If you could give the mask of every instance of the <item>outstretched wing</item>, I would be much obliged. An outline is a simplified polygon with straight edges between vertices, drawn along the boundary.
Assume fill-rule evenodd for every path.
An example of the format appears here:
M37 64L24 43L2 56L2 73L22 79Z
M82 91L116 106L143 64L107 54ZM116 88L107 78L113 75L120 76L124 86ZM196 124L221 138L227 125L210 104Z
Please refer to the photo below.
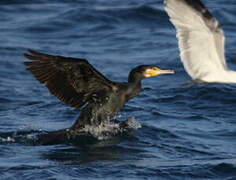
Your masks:
M30 54L24 54L24 56L32 61L23 63L28 66L27 70L29 70L35 77L38 80L46 86L52 94L59 98L63 102L79 110L96 92L103 91L107 92L112 91L116 88L113 82L109 80L96 70L93 66L89 64L87 60L78 58L74 58L58 56L50 55L41 53L33 50L29 50Z
M225 39L223 30L220 27L218 22L201 2L200 0L165 0L166 7L165 9L169 16L171 21L175 27L177 31L177 36L179 43L180 55L185 69L188 73L193 79L202 79L208 75L227 69L226 63L225 59L224 46Z

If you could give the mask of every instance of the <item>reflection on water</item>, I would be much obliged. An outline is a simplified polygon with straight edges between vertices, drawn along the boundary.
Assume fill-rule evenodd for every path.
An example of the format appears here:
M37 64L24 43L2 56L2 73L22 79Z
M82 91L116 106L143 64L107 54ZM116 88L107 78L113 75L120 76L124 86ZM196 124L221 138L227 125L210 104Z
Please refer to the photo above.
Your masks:
M55 149L44 154L43 153L43 158L69 165L76 165L89 163L94 162L103 162L107 161L110 162L121 161L126 159L127 161L130 157L132 159L138 156L142 156L142 153L146 152L143 150L132 148L125 148L118 145L113 145L121 141L117 141L115 142L113 141L111 145L111 142L105 142L94 144L93 146L85 147L78 146L66 147L65 149L61 148ZM127 157L128 159L124 158Z

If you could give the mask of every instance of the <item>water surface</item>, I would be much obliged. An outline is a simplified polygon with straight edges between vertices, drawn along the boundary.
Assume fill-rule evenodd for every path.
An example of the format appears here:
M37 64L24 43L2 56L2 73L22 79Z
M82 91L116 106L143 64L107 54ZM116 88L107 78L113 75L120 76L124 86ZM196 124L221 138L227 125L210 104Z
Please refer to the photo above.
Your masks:
M124 179L219 179L236 180L236 110L236 86L228 84L210 84L187 86L182 84L190 80L180 61L175 31L163 9L162 0L134 0L126 1L108 0L53 0L49 1L43 0L1 0L0 5L0 101L0 164L0 179L85 179L89 178ZM125 138L120 138L110 141L102 141L90 146L84 147L69 145L36 146L28 142L34 135L43 131L52 131L70 126L80 113L61 103L54 97L26 71L22 63L25 59L21 55L28 48L33 48L48 53L85 58L89 60L97 69L112 80L121 81L126 81L129 70L140 64L154 64L164 68L170 68L175 70L176 74L172 76L162 76L145 80L143 84L145 90L136 98L128 102L117 118L122 121L134 116L143 127ZM225 31L226 39L226 53L229 65L235 70L236 45L236 2L232 0L203 0L218 19ZM18 137L17 142L12 142L11 137Z

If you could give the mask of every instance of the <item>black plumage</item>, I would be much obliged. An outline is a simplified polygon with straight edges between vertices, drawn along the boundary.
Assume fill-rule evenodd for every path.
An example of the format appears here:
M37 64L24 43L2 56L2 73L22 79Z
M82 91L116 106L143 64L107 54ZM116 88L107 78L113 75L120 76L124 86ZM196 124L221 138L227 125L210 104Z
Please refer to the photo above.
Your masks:
M142 65L135 68L131 71L128 78L128 82L115 82L108 79L95 69L88 61L84 59L50 55L38 52L34 50L29 50L29 54L24 54L24 56L33 61L25 62L23 63L28 66L27 70L31 72L35 77L38 80L46 86L52 94L65 103L81 111L80 116L71 128L65 130L61 130L47 135L40 139L42 144L56 143L56 142L69 134L73 134L73 132L78 132L86 126L100 126L98 125L109 123L116 114L128 100L138 95L141 90L141 80L147 77L157 76L161 74L174 73L170 70L162 70L158 67L147 65ZM119 124L124 126L124 123Z

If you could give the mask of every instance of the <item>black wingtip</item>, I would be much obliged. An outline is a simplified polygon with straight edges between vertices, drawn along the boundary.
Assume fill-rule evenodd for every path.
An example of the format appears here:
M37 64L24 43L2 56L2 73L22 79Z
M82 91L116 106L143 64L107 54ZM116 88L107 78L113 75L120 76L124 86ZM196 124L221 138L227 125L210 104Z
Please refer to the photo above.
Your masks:
M25 53L22 54L22 55L27 58L29 57L27 56L31 56L29 54Z
M36 60L39 61L37 60L42 61L47 60L49 57L49 55L44 54L32 49L27 49L28 51L27 53L23 53L23 56L28 59L32 60Z
M32 62L24 62L22 63L26 66L28 66L32 65Z
M29 48L27 49L28 53L24 53L22 54L25 58L33 60L32 59L33 55L34 55L38 52L30 48Z
M23 53L23 56L28 59L32 60L33 56L29 54L25 53Z
M33 49L29 48L27 49L28 51L29 52L34 55L37 54L39 54L39 52Z
M202 2L201 0L184 0L186 4L187 4L194 9L203 15L203 17L207 18L208 19L212 19L213 17L213 16Z

